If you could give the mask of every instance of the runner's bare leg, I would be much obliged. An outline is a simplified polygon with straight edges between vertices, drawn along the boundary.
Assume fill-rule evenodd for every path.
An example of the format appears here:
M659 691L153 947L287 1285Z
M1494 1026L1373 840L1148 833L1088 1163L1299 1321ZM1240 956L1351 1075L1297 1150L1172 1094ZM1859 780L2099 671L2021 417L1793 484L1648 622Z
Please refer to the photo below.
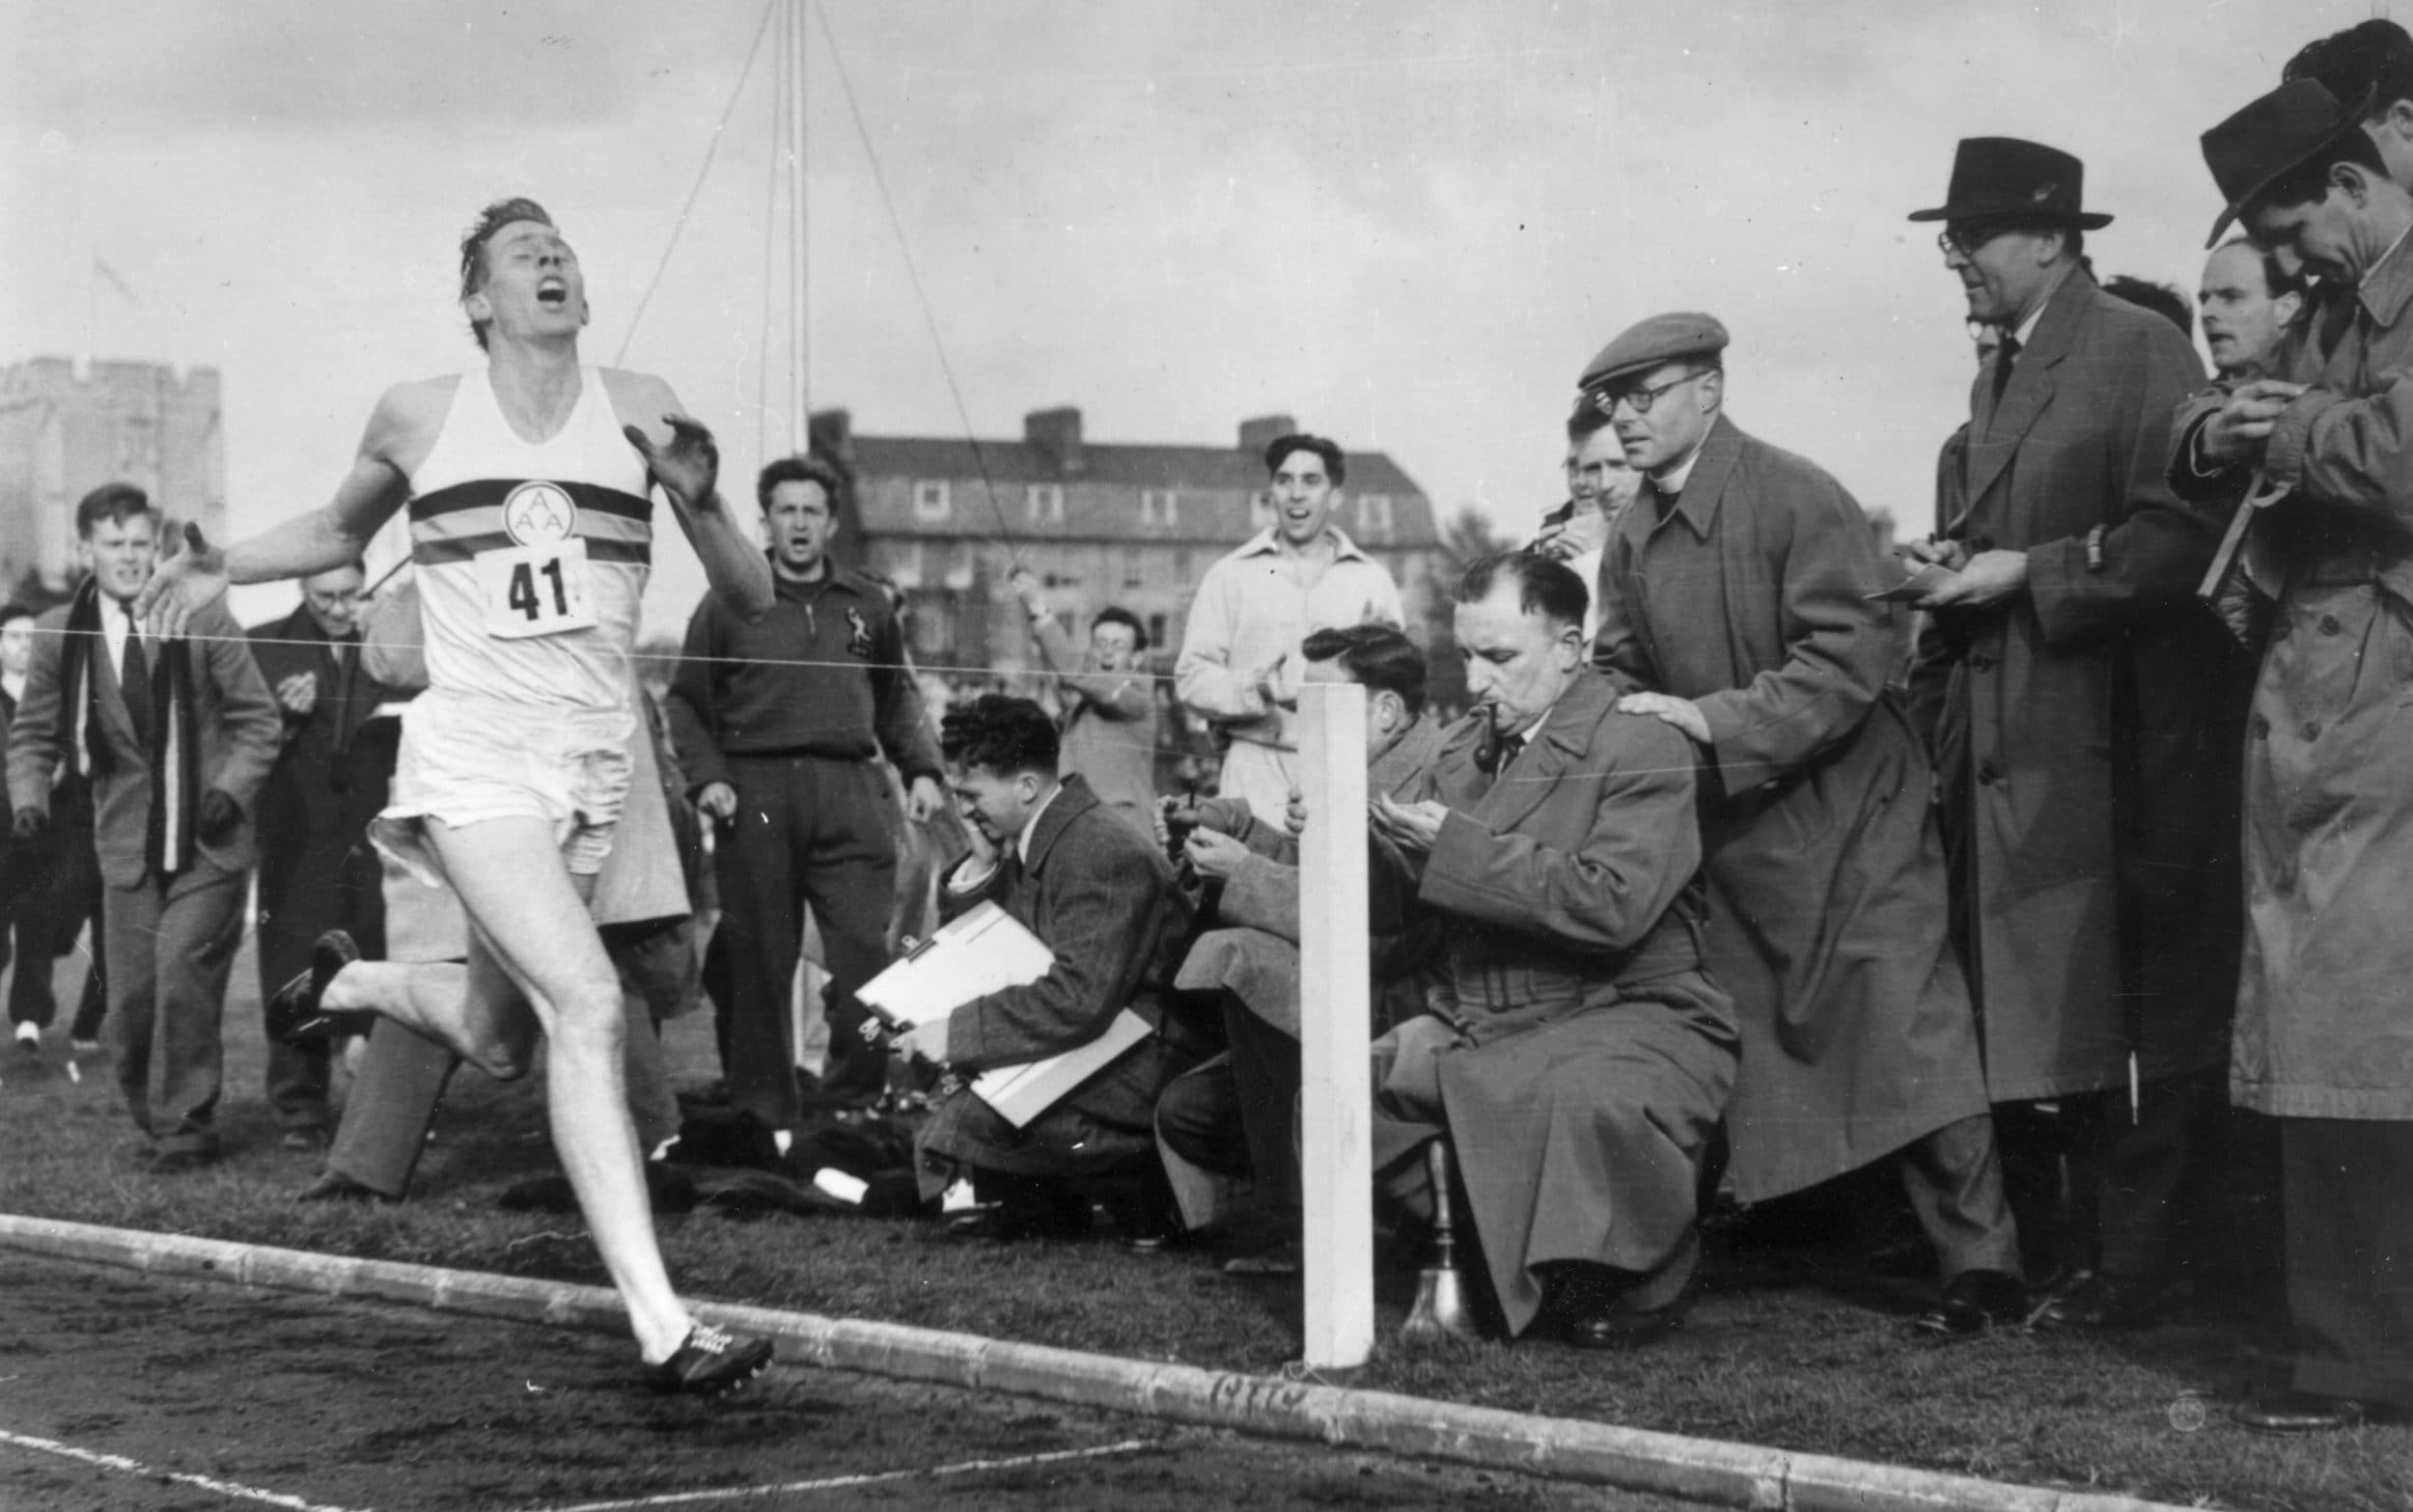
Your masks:
M422 962L359 961L344 968L330 981L320 1001L331 1009L374 1011L444 1045L485 1074L507 1082L523 1076L531 1066L541 1025L520 985L508 974L482 931L470 924L467 960ZM592 878L572 877L582 896L592 893Z
M581 1205L596 1247L630 1313L632 1329L648 1362L668 1359L685 1338L693 1320L670 1285L653 1231L641 1154L624 1097L623 990L578 887L563 865L550 824L533 817L493 819L458 829L424 820L426 835L472 924L469 966L452 970L462 990L448 1000L432 989L440 979L423 968L364 974L365 962L345 969L328 987L327 1005L372 1008L441 1040L482 1065L490 1055L512 1063L531 1009L547 1037L547 1102L556 1151Z

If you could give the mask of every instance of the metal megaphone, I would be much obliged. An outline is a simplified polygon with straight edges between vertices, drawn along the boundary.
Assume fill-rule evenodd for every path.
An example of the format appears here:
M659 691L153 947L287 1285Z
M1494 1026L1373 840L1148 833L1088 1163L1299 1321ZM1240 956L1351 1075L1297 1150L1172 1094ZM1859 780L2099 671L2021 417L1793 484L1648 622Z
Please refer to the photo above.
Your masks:
M1436 1138L1428 1147L1428 1176L1433 1195L1434 1216L1430 1262L1420 1273L1412 1311L1399 1333L1401 1342L1437 1340L1447 1337L1475 1338L1480 1332L1466 1306L1462 1278L1456 1260L1452 1201L1453 1165L1446 1140Z

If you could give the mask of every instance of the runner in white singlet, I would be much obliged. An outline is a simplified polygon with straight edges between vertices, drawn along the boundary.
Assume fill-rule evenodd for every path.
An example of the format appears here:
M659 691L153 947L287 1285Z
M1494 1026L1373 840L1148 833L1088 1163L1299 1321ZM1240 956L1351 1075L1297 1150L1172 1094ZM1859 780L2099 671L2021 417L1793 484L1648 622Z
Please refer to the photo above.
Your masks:
M657 1388L713 1394L764 1369L771 1346L697 1323L671 1287L655 1240L635 1134L620 1090L623 1021L619 981L585 907L627 783L628 665L651 552L651 493L658 486L705 566L711 591L750 619L771 604L769 566L716 494L717 454L705 428L682 418L669 386L648 374L580 367L576 342L589 314L577 261L540 206L516 199L489 206L462 244L462 308L489 360L485 371L394 387L379 399L351 470L328 506L220 552L187 526L187 551L162 566L137 606L159 635L173 635L231 584L303 577L357 558L376 529L408 503L432 685L410 708L395 797L379 831L454 888L472 928L466 965L361 962L344 936L322 938L311 972L275 996L270 1022L290 1035L318 1035L377 1014L430 1036L498 1077L522 1074L544 1033L553 1139Z

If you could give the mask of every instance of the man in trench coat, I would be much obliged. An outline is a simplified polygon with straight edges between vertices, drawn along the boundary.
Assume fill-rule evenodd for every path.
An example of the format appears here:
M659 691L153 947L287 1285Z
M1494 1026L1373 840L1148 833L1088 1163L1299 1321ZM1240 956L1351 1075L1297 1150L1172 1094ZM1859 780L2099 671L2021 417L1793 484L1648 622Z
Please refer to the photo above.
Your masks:
M2217 1138L2239 930L2237 756L2244 715L2240 657L2227 634L2192 598L2215 546L2215 531L2177 501L2163 476L2173 409L2203 378L2197 356L2171 321L2101 292L2083 261L2083 234L2111 218L2082 209L2082 164L2063 151L2012 138L1962 141L1945 206L1911 217L1946 222L1940 244L1977 319L2003 325L2007 337L1974 386L1959 512L1913 551L1956 570L1921 603L1934 614L1916 672L1937 715L1936 753L1967 967L1982 1017L1989 1091L1997 1105L2063 1098L2098 1152L2096 1273L2054 1305L2045 1321L2098 1328L2152 1321L2183 1248L2177 1226Z
M1817 466L1742 433L1722 411L1724 328L1712 316L1679 313L1641 320L1604 347L1579 380L1586 395L1609 416L1645 490L1622 519L1604 557L1596 664L1623 693L1620 709L1659 718L1694 740L1701 763L1703 842L1710 893L1706 965L1735 1003L1743 1051L1728 1117L1735 1196L1752 1203L1805 1188L1900 1150L1908 1196L1940 1259L1944 1301L1921 1327L1946 1336L1970 1335L2026 1313L2016 1228L2005 1197L1971 1003L1950 939L1944 850L1928 811L1933 780L1926 752L1884 684L1899 659L1892 605L1872 599L1888 586L1865 516L1848 493Z
M2393 180L2368 131L2413 99L2413 47L2389 86L2360 113L2309 77L2282 86L2205 134L2204 153L2230 205L2212 239L2234 214L2285 268L2319 275L2316 295L2275 376L2191 403L2177 425L2170 478L2193 499L2233 504L2254 471L2279 497L2256 514L2246 536L2256 588L2277 598L2245 744L2247 927L2229 1089L2235 1102L2279 1123L2291 1357L2288 1378L2237 1409L2244 1426L2273 1433L2337 1428L2361 1418L2367 1403L2413 1410L2413 962L2403 902L2413 874L2413 196Z
M1733 1082L1735 1042L1732 1003L1703 969L1694 763L1682 738L1656 721L1616 712L1614 688L1583 662L1584 587L1564 564L1526 553L1477 562L1457 586L1454 621L1477 712L1451 731L1414 803L1373 800L1373 827L1397 852L1448 963L1431 1009L1375 1042L1373 1152L1376 1181L1412 1212L1430 1199L1424 1150L1436 1137L1452 1147L1496 1306L1511 1334L1547 1331L1581 1348L1623 1349L1652 1342L1676 1327L1697 1260L1696 1186L1701 1156Z

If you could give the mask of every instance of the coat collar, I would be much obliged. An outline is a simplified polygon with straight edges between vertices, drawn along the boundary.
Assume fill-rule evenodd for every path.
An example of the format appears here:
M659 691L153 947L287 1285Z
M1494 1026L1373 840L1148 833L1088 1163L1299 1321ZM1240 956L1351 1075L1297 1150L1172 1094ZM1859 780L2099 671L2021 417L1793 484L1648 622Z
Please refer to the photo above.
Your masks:
M1598 726L1612 707L1616 694L1608 679L1585 666L1555 702L1512 766L1498 781L1474 766L1473 750L1480 736L1480 723L1470 717L1454 729L1435 763L1435 786L1448 806L1474 816L1497 834L1512 830L1550 797L1562 778L1586 758Z
M2027 345L2018 353L2006 390L1990 417L1977 415L1984 423L1983 434L1973 426L1969 454L1968 505L1973 507L2004 470L2051 399L2056 386L2055 369L2068 355L2100 291L2091 274L2083 267L2073 268L2048 301ZM1973 390L1973 415L1990 393L1991 373L1982 370Z
M1742 435L1721 409L1696 454L1670 517L1683 520L1699 539L1707 539L1725 488L1742 448ZM1664 524L1656 507L1659 497L1655 481L1647 485L1650 489L1651 509L1641 512L1646 536Z
M1400 739L1370 765L1368 790L1399 797L1406 795L1436 760L1445 743L1445 732L1429 715L1421 714Z
M2393 327L2413 298L2413 233L2407 233L2373 267L2363 281L2358 291L2361 304L2374 325L2383 329Z
M1238 548L1235 555L1244 558L1278 553L1277 527L1268 526ZM1328 524L1324 533L1335 544L1335 561L1354 560L1362 562L1371 561L1340 527Z
M1099 806L1099 801L1083 777L1076 773L1063 778L1061 787L1040 815L1031 836L1025 870L1035 871L1041 866L1049 851L1074 818Z

